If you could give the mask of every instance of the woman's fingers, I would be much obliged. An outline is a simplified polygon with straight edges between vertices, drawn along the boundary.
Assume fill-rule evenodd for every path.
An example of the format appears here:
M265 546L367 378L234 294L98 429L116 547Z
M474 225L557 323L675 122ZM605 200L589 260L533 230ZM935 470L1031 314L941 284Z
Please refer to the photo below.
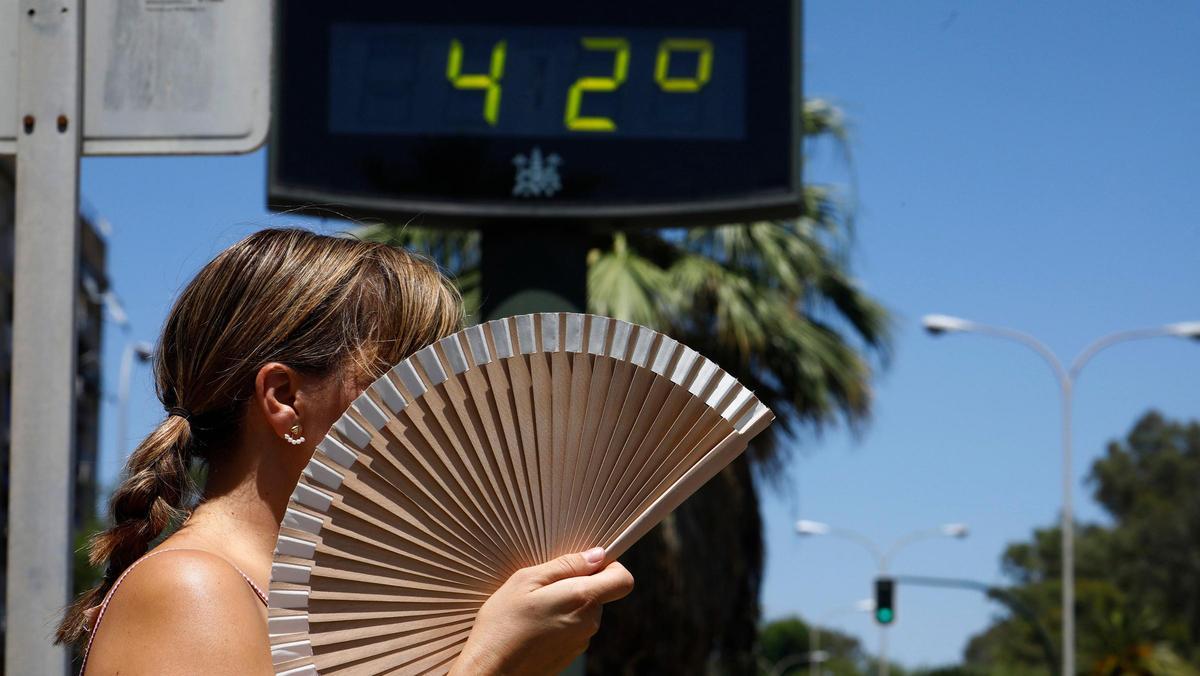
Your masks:
M538 586L546 586L558 581L574 577L591 575L602 569L605 553L603 548L597 547L581 553L574 553L558 557L542 564L524 569L519 573L523 576L523 581Z
M624 566L617 562L613 562L601 571L586 578L581 579L587 584L592 585L596 600L600 603L608 603L625 597L633 590L634 580L632 576Z
M571 577L557 581L544 587L539 593L554 597L553 605L558 608L568 610L588 606L597 606L623 598L633 590L633 577L621 563L613 562L602 570L591 575Z

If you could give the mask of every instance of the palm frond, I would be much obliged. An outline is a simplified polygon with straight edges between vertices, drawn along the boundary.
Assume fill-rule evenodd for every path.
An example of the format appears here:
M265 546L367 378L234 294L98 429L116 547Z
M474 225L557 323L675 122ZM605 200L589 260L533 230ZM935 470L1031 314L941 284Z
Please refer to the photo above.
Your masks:
M667 283L667 275L662 269L627 246L625 234L617 233L613 239L613 247L609 250L593 249L589 254L588 269L589 311L640 324L655 326L664 324L662 312L664 291L671 288Z

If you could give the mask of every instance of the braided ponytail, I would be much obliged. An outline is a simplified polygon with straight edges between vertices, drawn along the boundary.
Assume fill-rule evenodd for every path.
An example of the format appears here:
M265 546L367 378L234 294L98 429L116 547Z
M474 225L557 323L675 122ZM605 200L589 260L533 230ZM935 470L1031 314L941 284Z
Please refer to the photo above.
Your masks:
M88 610L99 604L125 569L148 551L150 545L172 522L184 516L184 501L189 493L190 483L188 468L191 456L191 429L187 418L173 414L158 426L133 452L127 461L124 479L111 496L110 508L113 519L112 526L92 538L89 544L89 559L92 565L107 563L103 579L97 586L81 595L67 612L56 633L57 642L70 644L79 640L88 628Z

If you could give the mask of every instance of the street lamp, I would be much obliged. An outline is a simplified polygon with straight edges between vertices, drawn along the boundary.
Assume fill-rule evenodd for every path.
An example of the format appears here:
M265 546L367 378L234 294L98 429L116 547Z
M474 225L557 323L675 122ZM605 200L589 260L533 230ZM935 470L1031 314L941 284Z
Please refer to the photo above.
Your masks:
M947 523L933 528L917 530L898 539L886 550L881 549L875 542L858 532L847 529L834 527L822 522L802 519L795 522L795 529L798 534L808 536L829 535L854 541L866 548L875 559L880 574L886 574L889 563L899 550L913 543L921 540L940 537L965 538L969 533L968 525L961 523Z
M867 549L876 561L880 578L886 576L889 564L899 550L918 541L940 537L965 538L969 533L968 525L957 522L947 523L937 527L914 531L896 540L885 550L881 548L871 539L857 531L836 527L817 521L802 519L795 523L795 531L802 536L821 536L828 535L853 541ZM880 624L879 657L878 673L882 676L888 675L886 622ZM874 611L874 601L870 607Z
M1200 321L1181 322L1152 328L1123 331L1103 336L1084 348L1068 367L1043 343L1021 331L982 324L953 316L934 314L923 317L923 327L933 336L957 332L976 333L1018 342L1032 349L1044 359L1050 367L1060 387L1062 420L1062 477L1063 507L1061 515L1063 578L1061 597L1063 646L1062 657L1062 673L1066 676L1074 676L1075 670L1074 549L1071 458L1072 452L1071 421L1074 386L1084 366L1099 352L1115 344L1136 340L1167 336L1200 340Z
M153 346L147 342L137 341L131 341L126 344L123 353L120 368L118 388L118 418L116 451L120 460L124 460L128 431L128 410L131 378L135 358L139 364L148 362L153 357Z

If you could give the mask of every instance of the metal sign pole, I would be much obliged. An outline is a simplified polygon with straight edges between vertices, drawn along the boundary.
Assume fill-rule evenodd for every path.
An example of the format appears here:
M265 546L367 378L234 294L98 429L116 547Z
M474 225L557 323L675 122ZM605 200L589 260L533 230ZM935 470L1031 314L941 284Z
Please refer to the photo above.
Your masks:
M481 256L483 303L481 318L489 320L512 315L540 312L587 312L587 257L590 235L587 227L576 223L557 222L552 224L484 229L481 238Z
M481 321L495 319L511 315L541 312L587 312L587 256L591 233L586 226L565 222L536 226L516 226L502 230L485 228L481 237L483 307L480 311ZM586 672L586 653L573 661L559 676L583 676Z
M73 491L74 386L76 354L75 315L78 236L78 189L82 112L81 60L83 19L80 0L23 0L20 5L18 37L17 146L10 485L5 667L8 674L62 674L68 666L68 650L51 645L55 620L69 599L71 583L70 546Z

